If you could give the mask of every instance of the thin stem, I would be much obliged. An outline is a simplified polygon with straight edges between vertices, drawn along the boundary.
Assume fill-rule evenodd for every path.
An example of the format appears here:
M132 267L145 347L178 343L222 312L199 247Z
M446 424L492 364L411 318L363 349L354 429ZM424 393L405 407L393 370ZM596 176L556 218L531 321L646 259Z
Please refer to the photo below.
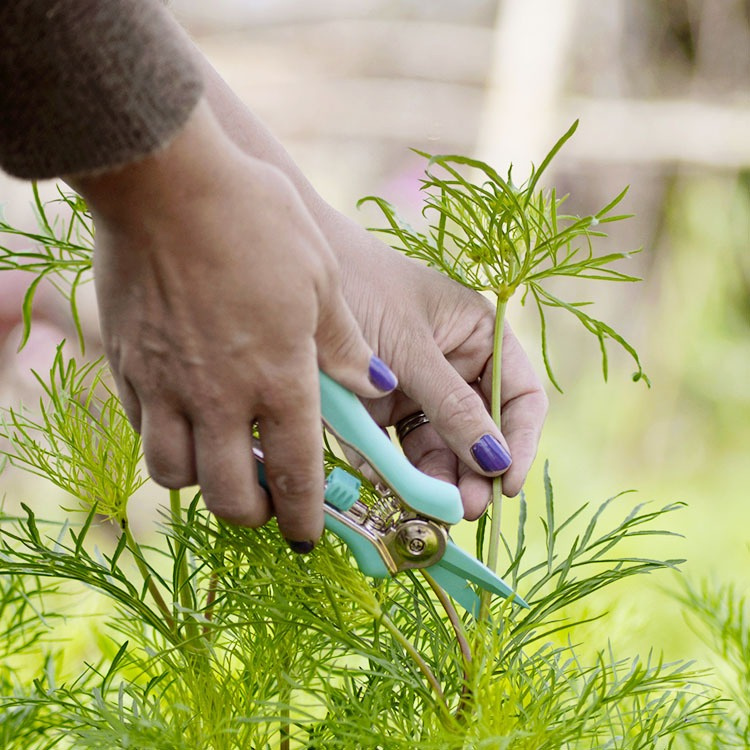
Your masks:
M133 557L140 572L155 603L162 614L170 629L174 631L175 627L175 621L170 610L160 592L144 560L143 554L138 543L132 535L127 517L124 517L121 522L121 526L125 535L127 546Z
M189 580L189 572L187 558L187 552L184 546L175 537L175 558L178 566L176 578L177 591L185 620L188 638L192 639L198 635L198 630L190 614L195 608L195 603ZM181 520L181 504L180 491L176 489L169 489L169 495L173 529L177 527Z
M280 728L280 739L279 750L290 750L290 743L291 739L289 733L288 721L289 717L289 708L285 706L282 710L282 724Z
M291 744L290 722L291 712L292 686L287 680L283 679L283 674L289 674L293 660L288 650L285 650L282 655L282 669L279 678L280 725L279 728L279 750L290 750Z
M463 658L464 670L464 677L468 680L468 671L472 662L472 656L471 649L460 618L455 608L444 590L436 583L434 579L426 570L422 569L421 573L427 581L444 609L455 633L458 644Z
M211 628L209 624L213 618L213 608L216 597L216 593L218 582L218 574L216 570L213 570L210 577L208 590L206 598L206 603L204 609L204 615L207 622L203 627L203 633L204 637L209 637Z
M427 581L444 609L454 631L459 648L462 655L463 665L463 675L464 683L462 689L458 708L455 713L456 718L460 718L468 705L472 695L469 683L472 660L472 652L460 618L450 599L443 589L437 584L432 576L424 569L420 571Z
M499 298L496 309L493 349L493 366L491 390L491 415L497 426L501 425L502 394L501 390L502 368L502 351L505 315L507 304L507 299ZM493 572L497 572L501 526L502 498L503 498L502 477L495 477L492 482L491 519L489 545L487 560L487 565ZM481 594L481 601L480 618L485 620L489 612L490 593L484 589Z
M422 673L440 700L442 706L446 713L450 715L449 709L442 689L437 679L429 666L415 647L403 634L387 615L383 613L380 618L380 620L386 628L400 645L406 650Z

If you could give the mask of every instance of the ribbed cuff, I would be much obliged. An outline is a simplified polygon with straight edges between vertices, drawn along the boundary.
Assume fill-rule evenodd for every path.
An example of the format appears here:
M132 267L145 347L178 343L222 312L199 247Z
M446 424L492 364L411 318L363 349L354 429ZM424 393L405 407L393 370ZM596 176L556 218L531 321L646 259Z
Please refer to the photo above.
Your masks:
M202 80L189 48L169 13L155 0L18 0L0 3L0 167L18 178L35 179L100 172L134 161L164 147L190 116L202 93Z

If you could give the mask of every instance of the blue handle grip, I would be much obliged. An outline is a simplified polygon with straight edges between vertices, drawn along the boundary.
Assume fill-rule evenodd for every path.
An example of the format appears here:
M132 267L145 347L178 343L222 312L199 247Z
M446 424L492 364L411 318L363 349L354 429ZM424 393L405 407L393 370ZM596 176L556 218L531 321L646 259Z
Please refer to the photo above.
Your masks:
M324 373L320 371L321 409L324 422L339 439L357 451L375 469L385 482L410 508L423 515L451 524L457 523L463 516L463 507L457 487L424 474L414 467L376 424L357 397Z
M357 397L324 373L320 372L321 406L323 421L340 440L353 448L373 466L386 483L414 511L449 524L456 524L463 516L463 508L457 487L424 474L413 466L376 424ZM374 544L364 536L351 529L327 511L325 515L325 527L336 534L349 546L362 572L372 577L383 578L389 575L388 569ZM347 479L358 481L341 470L335 469L329 476L326 499L329 505L346 511L344 504L352 502L352 494L357 495L359 491L347 486ZM257 461L258 482L269 491L263 462ZM337 478L337 470L346 476Z

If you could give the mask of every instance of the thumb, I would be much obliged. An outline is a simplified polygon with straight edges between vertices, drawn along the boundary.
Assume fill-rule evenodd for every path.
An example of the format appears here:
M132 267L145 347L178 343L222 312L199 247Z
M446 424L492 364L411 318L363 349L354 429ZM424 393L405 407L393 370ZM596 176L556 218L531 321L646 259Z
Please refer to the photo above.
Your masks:
M395 389L398 383L396 376L390 369L373 351L366 341L352 313L341 294L340 289L336 289L329 297L321 313L315 337L320 368L336 381L358 395L368 398L382 397Z
M425 364L416 371L408 373L408 381L404 380L402 387L409 397L421 406L434 428L451 449L465 464L481 474L496 475L505 472L511 464L511 456L504 437L492 418L480 393L467 383L436 347L434 351L426 352L419 359Z

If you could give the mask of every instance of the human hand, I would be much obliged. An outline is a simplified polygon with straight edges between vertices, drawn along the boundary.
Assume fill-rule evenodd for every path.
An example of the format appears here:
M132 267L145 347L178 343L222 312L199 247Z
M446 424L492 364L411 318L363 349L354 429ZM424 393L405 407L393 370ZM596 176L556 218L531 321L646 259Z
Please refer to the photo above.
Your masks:
M297 551L309 551L323 530L323 474L318 377L318 367L358 395L375 398L397 385L394 377L367 345L342 295L335 257L289 180L278 169L242 153L223 133L206 104L201 103L183 130L164 151L109 174L69 180L89 202L96 225L95 278L104 344L127 416L142 435L147 468L158 483L173 488L199 483L208 509L230 522L260 526L275 512L282 533ZM257 419L273 503L258 485L251 448L251 427Z
M410 413L423 408L432 421L404 439L406 455L423 471L459 485L467 518L478 518L490 500L491 483L487 476L500 472L485 471L478 465L470 448L487 435L490 449L478 453L483 458L503 459L497 445L508 448L513 461L502 479L506 495L518 494L534 457L547 409L547 399L540 382L510 328L506 326L503 350L502 387L502 433L492 420L487 409L492 366L494 309L488 300L395 251L333 209L319 195L280 144L199 54L206 81L206 90L213 109L229 137L244 151L279 167L291 179L337 257L343 274L344 294L369 343L401 378L401 388L390 397L368 405L379 424L390 425Z
M485 297L389 248L359 226L326 208L316 216L341 264L345 295L368 341L399 377L399 388L387 397L366 404L380 426L392 425L410 413L423 409L431 423L414 430L404 439L403 449L412 462L426 473L459 485L467 519L479 518L491 498L491 478L505 470L503 450L509 452L512 462L503 475L503 493L511 497L519 493L535 455L547 409L547 397L526 355L509 326L504 331L502 373L502 431L493 423L487 407L490 400L494 323L494 307Z

